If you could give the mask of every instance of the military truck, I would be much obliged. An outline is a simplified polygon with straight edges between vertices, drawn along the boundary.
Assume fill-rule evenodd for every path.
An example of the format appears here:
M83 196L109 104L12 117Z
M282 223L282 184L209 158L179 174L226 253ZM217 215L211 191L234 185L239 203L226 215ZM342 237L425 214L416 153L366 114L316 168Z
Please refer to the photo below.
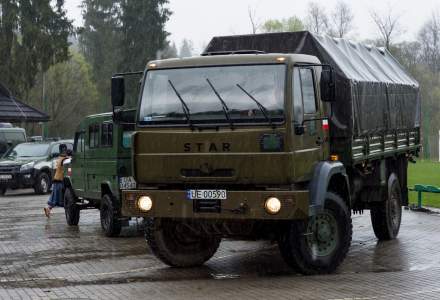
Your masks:
M71 162L65 165L66 174L65 179L64 205L67 224L73 226L79 225L80 211L84 209L99 209L102 229L107 236L119 236L122 226L128 225L129 218L121 217L121 189L136 189L136 183L131 175L131 136L134 130L134 111L123 111L125 122L117 123L113 122L112 113L107 113L89 116L84 119L77 128L74 141L73 154Z
M188 267L202 264L213 256L223 237L243 239L266 239L278 242L281 254L287 264L303 274L332 273L346 257L352 238L351 212L370 210L372 225L378 240L388 240L397 237L401 222L402 206L408 204L407 166L418 154L420 147L420 101L418 84L386 50L368 46L346 40L314 35L308 32L219 37L213 39L201 57L153 61L147 64L137 114L136 131L133 137L133 172L139 188L123 192L122 214L147 218L146 239L153 253L167 265L179 267ZM112 80L112 102L115 107L124 104L124 79L116 75Z

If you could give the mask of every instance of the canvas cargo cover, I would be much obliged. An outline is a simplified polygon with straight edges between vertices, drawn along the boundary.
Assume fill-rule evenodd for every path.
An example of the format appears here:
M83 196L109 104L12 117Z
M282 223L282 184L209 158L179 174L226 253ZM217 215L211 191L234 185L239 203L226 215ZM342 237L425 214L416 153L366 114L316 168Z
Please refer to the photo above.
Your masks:
M257 50L269 53L289 53L306 54L315 56L324 64L331 64L336 69L336 102L332 104L332 112L330 117L332 129L332 136L339 136L348 137L381 134L420 127L420 107L419 84L397 61L387 50L369 46L347 40L315 35L306 31L300 32L276 33L234 36L214 37L206 48L205 52L252 50Z

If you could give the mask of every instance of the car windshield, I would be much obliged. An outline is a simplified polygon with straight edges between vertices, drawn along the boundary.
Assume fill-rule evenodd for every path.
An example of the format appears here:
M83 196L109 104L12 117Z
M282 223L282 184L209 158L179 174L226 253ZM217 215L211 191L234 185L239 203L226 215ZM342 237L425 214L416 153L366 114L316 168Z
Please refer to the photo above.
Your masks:
M30 157L39 157L47 155L48 150L49 148L49 144L19 144L10 151L7 155L9 157L19 158Z
M201 123L245 123L270 122L279 122L284 121L285 65L244 65L239 66L225 66L156 70L152 70L147 73L141 102L139 120L142 125Z

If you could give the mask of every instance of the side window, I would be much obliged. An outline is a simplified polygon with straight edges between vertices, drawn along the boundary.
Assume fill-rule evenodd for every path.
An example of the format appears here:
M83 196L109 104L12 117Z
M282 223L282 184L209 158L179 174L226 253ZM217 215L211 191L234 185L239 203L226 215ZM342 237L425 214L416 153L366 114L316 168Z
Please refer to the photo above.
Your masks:
M303 108L302 99L301 84L299 71L298 67L294 69L293 80L293 100L294 118L294 122L298 124L302 123L303 119Z
M113 143L113 124L111 123L103 123L101 126L101 146L104 147L112 147Z
M59 156L59 148L60 144L56 144L52 146L51 151L51 157L54 157Z
M89 126L89 147L92 148L97 148L99 145L99 126L98 124L94 124Z
M76 153L82 153L84 150L84 132L77 132L75 135L75 139L73 147L73 152ZM68 150L69 148L70 144L68 144Z
M304 109L304 113L307 114L311 114L316 113L317 109L316 108L316 100L314 80L313 73L313 69L307 68L302 68L301 70L300 68L301 86L303 99Z

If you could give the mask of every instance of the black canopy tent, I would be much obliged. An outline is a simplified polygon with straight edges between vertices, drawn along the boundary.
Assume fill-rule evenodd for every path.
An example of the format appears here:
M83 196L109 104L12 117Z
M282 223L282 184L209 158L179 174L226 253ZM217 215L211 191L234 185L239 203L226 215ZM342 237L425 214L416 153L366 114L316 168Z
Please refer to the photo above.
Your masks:
M6 87L4 87L0 82L0 122L9 122L13 123L30 122L46 122L50 120L50 118L47 114L24 103L14 98Z

